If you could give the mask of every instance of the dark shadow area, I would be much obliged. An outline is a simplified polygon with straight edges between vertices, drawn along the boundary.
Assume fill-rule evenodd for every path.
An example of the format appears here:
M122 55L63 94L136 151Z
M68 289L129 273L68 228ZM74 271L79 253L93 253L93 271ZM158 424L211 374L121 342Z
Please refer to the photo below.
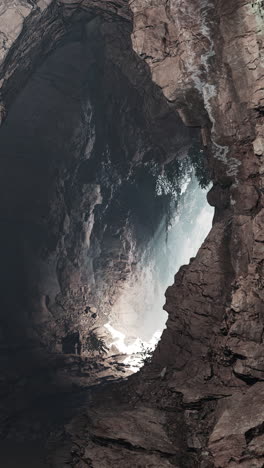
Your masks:
M179 154L198 142L196 129L188 130L163 99L159 90L154 86L144 65L131 50L129 26L97 21L78 25L60 44L32 76L11 107L6 120L0 130L0 185L1 189L0 204L1 357L1 439L47 440L54 427L58 429L65 419L72 417L72 406L80 408L80 399L86 401L89 386L122 377L122 370L104 364L101 356L91 362L83 352L89 331L103 326L123 284L167 214L171 199L170 195L157 196L157 177L164 169L164 164L174 157L177 164ZM21 467L24 456L21 451ZM161 145L161 135L165 143Z

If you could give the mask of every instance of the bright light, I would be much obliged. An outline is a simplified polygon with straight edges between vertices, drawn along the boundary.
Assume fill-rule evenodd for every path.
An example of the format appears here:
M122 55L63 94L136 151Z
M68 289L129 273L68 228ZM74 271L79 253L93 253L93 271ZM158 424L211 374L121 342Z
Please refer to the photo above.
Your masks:
M114 305L106 328L111 335L113 340L112 344L118 351L126 356L123 362L129 365L131 370L135 373L142 365L142 350L147 349L154 350L165 326L167 314L163 309L165 299L164 295L167 287L174 282L174 277L181 265L188 264L191 257L196 255L211 227L214 210L208 204L206 198L207 191L199 187L197 180L192 178L182 182L182 195L171 227L167 232L164 221L153 237L146 252L142 257L135 271L124 285L122 293Z
M153 352L160 338L162 332L158 330L154 334L149 342L144 341L140 338L136 338L130 345L126 345L125 341L127 336L124 333L120 332L110 325L110 323L106 323L105 327L110 333L114 341L109 345L116 347L120 353L127 355L123 362L134 372L138 371L143 364L141 353L145 349Z

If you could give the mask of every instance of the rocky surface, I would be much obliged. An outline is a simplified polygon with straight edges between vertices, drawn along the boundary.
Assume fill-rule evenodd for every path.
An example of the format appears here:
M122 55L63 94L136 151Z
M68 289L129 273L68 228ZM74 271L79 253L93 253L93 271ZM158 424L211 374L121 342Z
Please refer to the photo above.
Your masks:
M71 397L72 407L63 399L56 421L49 425L37 410L27 419L32 397L14 417L16 430L7 415L3 423L2 438L32 440L32 424L42 420L46 431L36 429L37 438L47 440L46 461L50 466L99 467L107 466L233 468L239 466L247 468L264 466L263 431L264 320L263 273L264 258L263 235L263 143L263 1L235 1L135 0L131 3L84 1L76 3L5 2L0 11L1 51L2 121L1 136L4 147L1 170L2 263L1 280L4 290L2 329L4 348L10 352L10 340L14 345L14 355L20 353L22 331L24 349L31 339L60 353L64 337L93 326L89 306L97 307L97 323L102 325L105 302L94 303L93 283L106 301L113 301L122 282L150 235L147 225L141 232L142 219L128 202L120 206L120 200L135 198L135 192L126 191L149 177L142 169L142 164L150 159L161 164L174 157L180 157L190 141L196 141L196 130L187 130L180 121L178 113L186 126L201 128L201 138L207 150L214 184L207 199L215 208L214 226L196 257L176 274L174 284L167 290L165 308L169 315L167 326L151 362L136 376L116 385L87 389L93 383L87 379L80 399L79 389ZM165 212L156 203L153 218L157 224ZM74 372L65 363L60 366L71 383ZM13 366L13 386L24 385ZM44 385L46 394L38 407L51 405L46 397L50 387ZM37 66L37 70L21 93L21 86ZM133 23L132 43L140 59L133 54L129 37ZM50 101L43 97L42 82L50 93ZM89 74L89 86L82 88L71 83L85 83ZM73 357L74 365L83 365L82 358ZM53 386L52 401L59 392L57 384ZM47 360L45 368L53 375L51 363ZM56 51L39 67L40 63L56 47ZM40 365L38 358L34 367L29 358L31 371ZM27 383L35 393L30 377ZM112 124L111 115L118 116Z
M167 99L173 103L187 125L199 125L211 153L210 162L214 175L214 187L208 195L209 202L216 206L215 222L212 230L196 258L176 275L174 284L166 293L166 309L170 315L167 326L154 357L154 365L169 368L168 385L175 391L180 391L186 404L221 398L215 409L216 426L211 420L210 448L213 466L263 466L263 449L248 439L247 434L251 431L252 439L260 437L256 427L261 427L263 419L252 398L262 406L263 314L264 310L263 285L263 246L260 233L263 208L263 39L263 6L262 2L198 2L138 2L130 2L134 15L133 46L149 65L153 79L162 89ZM201 449L207 443L198 439L197 432L192 444L195 450ZM259 414L261 421L254 420Z

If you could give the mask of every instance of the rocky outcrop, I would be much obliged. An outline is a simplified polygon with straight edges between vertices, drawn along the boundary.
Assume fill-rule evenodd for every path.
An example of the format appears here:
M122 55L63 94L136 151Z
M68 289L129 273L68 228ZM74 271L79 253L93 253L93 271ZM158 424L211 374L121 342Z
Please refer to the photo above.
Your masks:
M263 267L263 248L260 231L263 208L262 140L263 118L263 2L236 2L232 5L225 2L137 2L130 3L134 14L133 45L139 54L149 64L153 79L162 89L167 98L179 112L186 125L201 125L204 143L210 148L210 162L214 176L214 186L208 196L209 202L216 206L215 222L212 230L196 258L176 275L174 285L167 290L165 308L169 314L167 326L154 357L153 365L169 368L168 385L175 391L180 391L186 404L194 404L198 401L222 398L215 410L217 424L212 423L210 446L213 466L262 466L264 453L253 444L252 449L247 446L260 435L253 427L260 427L263 421L254 421L255 409L252 404L252 394L257 401L262 401L263 320L264 300L262 287ZM197 431L195 441L191 444L193 449L200 449L205 442L197 440ZM246 434L252 430L253 437L249 440ZM241 415L242 407L249 409Z
M197 145L196 130L187 130L180 121L178 113L186 126L200 128L203 145L207 148L213 185L207 199L215 208L214 226L195 258L176 274L174 284L167 290L165 308L169 315L167 326L150 364L128 382L96 390L81 401L78 393L73 397L75 414L67 413L67 423L60 414L55 436L49 425L45 435L53 466L127 466L229 467L262 467L264 462L263 439L263 325L264 321L263 272L264 259L263 236L263 1L235 1L135 0L129 5L125 2L100 2L86 0L78 3L66 2L4 2L0 16L3 61L0 73L2 92L1 114L2 140L5 144L1 186L1 214L3 222L3 263L4 307L3 332L8 338L4 343L10 351L9 341L18 342L12 324L16 316L16 328L24 337L36 340L56 351L67 337L94 326L94 319L89 313L92 305L97 325L104 322L102 311L115 299L119 286L146 245L149 234L147 222L142 232L140 226L151 205L146 205L140 218L130 198L142 196L138 181L149 181L151 195L155 193L152 177L145 165L151 160L160 165L180 155L192 139ZM55 47L57 51L38 69L14 103L15 96L30 74ZM164 214L164 207L156 203L152 214L155 225ZM51 92L50 101L38 97L40 89ZM3 433L13 435L10 424L5 421ZM101 297L96 304L93 288L95 282ZM133 23L132 43L140 59L133 54L129 37ZM82 410L89 405L93 408L76 417L77 408ZM29 103L35 88L33 105ZM73 86L73 80L84 86Z
M108 1L100 2L92 0L75 2L64 0L60 1L54 0L22 0L18 2L11 0L4 0L0 12L0 80L4 101L4 105L8 108L12 99L32 72L55 47L71 26L72 21L89 20L97 16L103 17L109 20L113 17L123 19L126 23L132 17L125 1Z

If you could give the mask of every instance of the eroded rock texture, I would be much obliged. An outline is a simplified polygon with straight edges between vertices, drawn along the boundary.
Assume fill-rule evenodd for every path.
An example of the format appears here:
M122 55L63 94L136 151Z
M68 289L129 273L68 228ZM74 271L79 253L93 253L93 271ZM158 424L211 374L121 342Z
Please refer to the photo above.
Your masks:
M179 112L187 125L201 125L205 143L210 147L212 168L214 175L214 186L208 196L209 202L216 207L215 223L212 230L197 256L188 267L183 267L176 276L174 285L167 290L165 307L169 314L167 327L154 358L154 365L169 367L168 385L175 391L180 391L186 404L221 398L221 402L216 405L216 425L212 424L209 448L214 466L263 466L263 454L256 439L255 449L249 447L248 431L260 426L259 413L252 401L252 395L258 401L262 401L263 359L263 243L261 239L263 209L263 2L183 2L138 2L130 2L134 15L133 43L136 50L150 65L153 79ZM195 437L191 435L190 446L197 450L205 444L196 426ZM189 423L195 415L186 414Z
M150 207L146 206L141 218L130 199L143 198L136 181L150 179L150 193L154 195L153 182L144 164L150 160L160 164L181 154L191 141L197 141L196 131L186 127L200 127L203 144L207 149L214 184L207 199L215 208L214 226L195 259L180 269L166 295L167 325L151 364L126 382L80 394L62 400L53 419L47 423L39 406L29 411L28 422L22 417L18 431L9 419L4 419L2 436L17 439L16 431L27 440L32 438L31 427L40 420L46 422L35 431L47 441L46 461L50 466L133 467L264 467L263 425L264 421L263 402L264 349L263 342L264 305L263 290L263 147L263 1L135 0L131 2L100 2L85 0L81 2L5 2L0 13L1 48L2 120L1 136L2 148L1 190L3 318L2 322L4 350L10 351L10 342L15 343L15 356L31 341L47 346L59 356L68 335L93 326L90 304L101 310L95 320L101 325L107 301L113 301L118 288L149 239L149 223L139 229ZM75 376L91 372L77 356L72 358ZM156 199L151 220L156 224L164 213L164 206ZM4 390L5 395L16 386L17 369L12 368L12 385ZM51 382L59 358L48 361ZM37 358L28 370L28 385L33 387L29 376L40 363ZM93 287L95 283L101 295L96 305ZM129 37L133 27L132 44L140 59L133 54ZM68 362L61 365L70 375L73 371Z

